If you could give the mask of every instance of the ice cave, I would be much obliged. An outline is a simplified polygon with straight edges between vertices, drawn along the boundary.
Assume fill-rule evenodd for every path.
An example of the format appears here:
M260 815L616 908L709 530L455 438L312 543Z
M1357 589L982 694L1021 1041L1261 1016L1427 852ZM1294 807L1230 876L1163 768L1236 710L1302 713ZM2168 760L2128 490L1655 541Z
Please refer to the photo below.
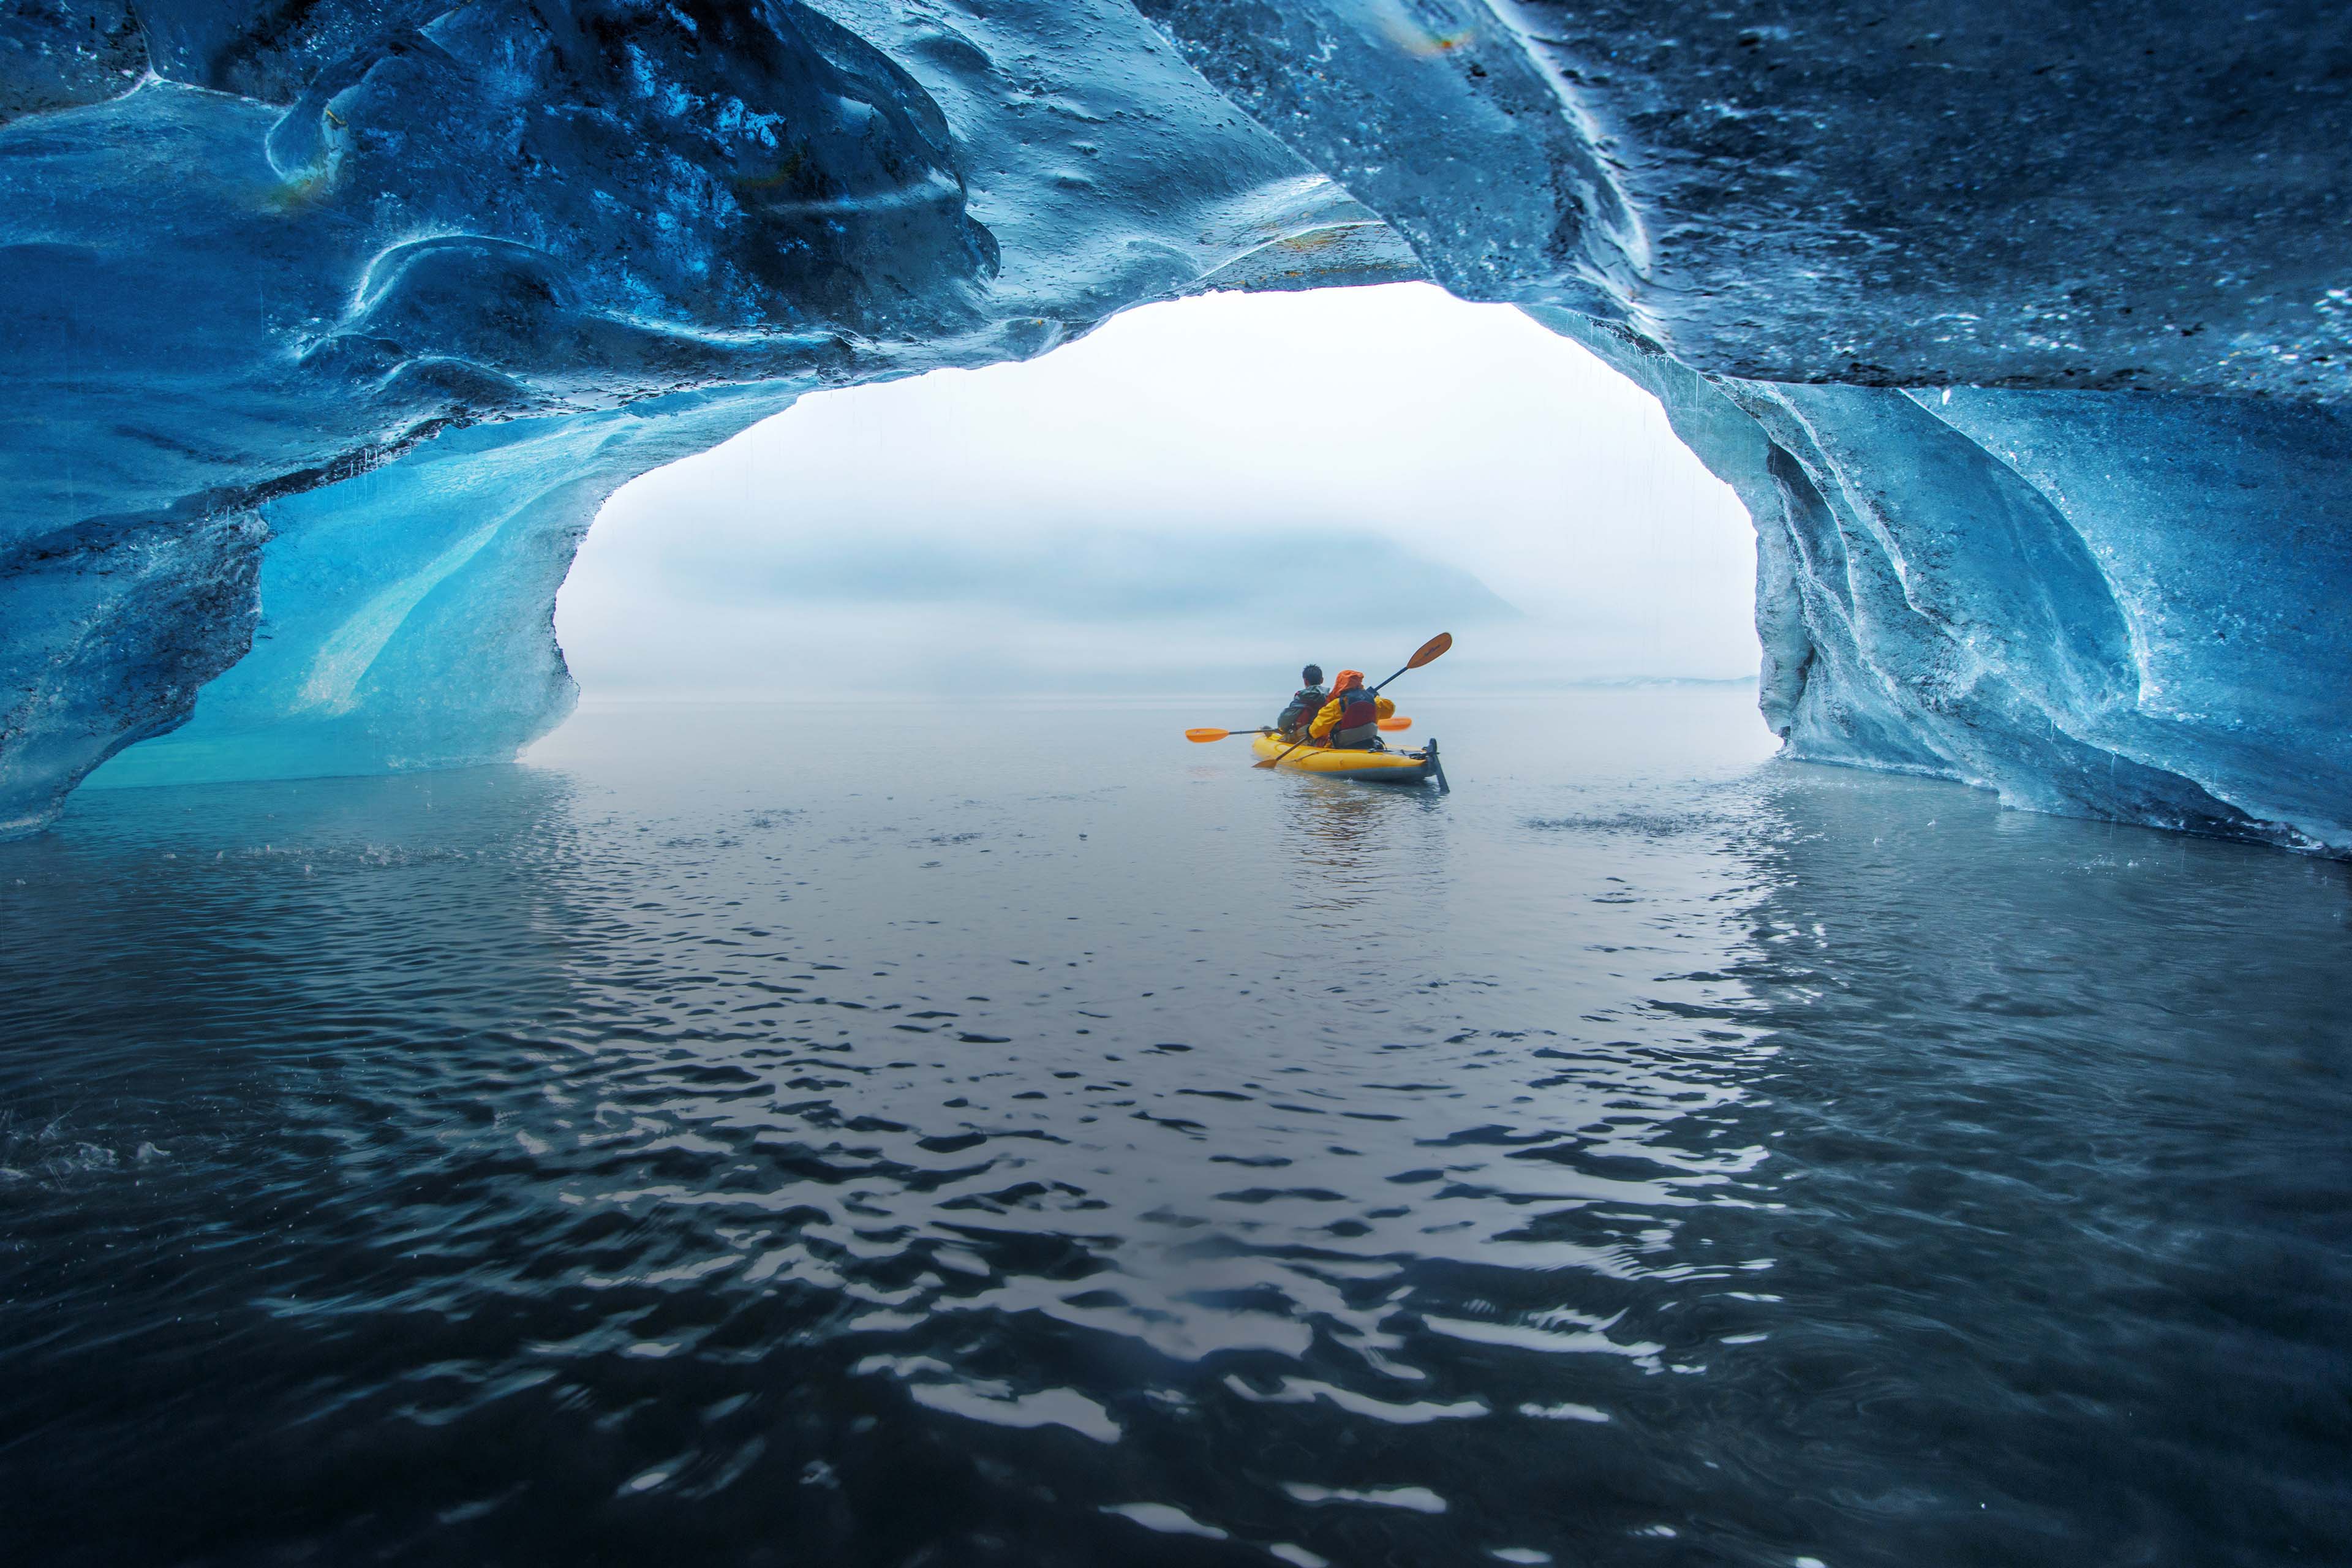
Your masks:
M16 0L0 16L0 348L14 410L0 436L0 834L37 833L94 770L121 784L355 773L504 760L565 714L573 693L551 618L572 552L606 496L635 475L712 446L813 389L1037 355L1132 306L1202 290L1297 289L1416 279L1526 310L1657 395L1685 442L1744 500L1758 530L1762 713L1794 757L1966 781L2019 806L2352 854L2352 36L2334 5L2275 5L2260 20L2178 0L2061 8L2013 0L455 0L254 4L162 0Z

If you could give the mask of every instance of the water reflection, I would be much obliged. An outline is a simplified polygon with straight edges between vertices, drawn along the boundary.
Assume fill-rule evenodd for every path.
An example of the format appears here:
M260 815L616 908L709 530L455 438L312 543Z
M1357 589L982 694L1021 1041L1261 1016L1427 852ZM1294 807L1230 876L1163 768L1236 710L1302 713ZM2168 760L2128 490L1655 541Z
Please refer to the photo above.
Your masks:
M1445 837L1441 797L1426 787L1372 786L1307 776L1285 776L1276 781L1291 836L1284 853L1294 864L1301 912L1343 913L1364 910L1371 900L1425 886L1444 871Z
M10 1133L0 1333L21 1373L0 1387L27 1557L213 1555L760 1560L777 1550L835 1562L1378 1561L1885 1561L2111 1552L2189 1562L2313 1552L2341 1502L2346 1194L2341 868L2088 825L2002 815L1963 791L1819 770L1502 775L1450 797L1173 767L1162 784L1054 774L978 724L952 790L875 771L902 742L884 726L840 737L792 777L730 726L736 758L680 779L681 740L626 728L562 773L525 769L105 801L55 838L0 852L0 1002L32 1043L0 1062Z
M1770 1215L1719 1208L1681 1239L1773 1258L1766 1302L1724 1326L1771 1337L1709 1362L1713 1398L1744 1413L1724 1463L1771 1480L1817 1540L1846 1524L1867 1555L2200 1562L2284 1559L2340 1551L2347 1420L2314 1410L2315 1390L2346 1394L2352 1158L2341 1135L2352 1043L2338 1001L2347 974L2347 868L2178 837L1998 811L1989 800L1922 783L1793 767L1767 773L1754 827L1733 836L1759 891L1732 970L1754 998L1738 1014L1774 1055L1742 1117L1770 1147Z

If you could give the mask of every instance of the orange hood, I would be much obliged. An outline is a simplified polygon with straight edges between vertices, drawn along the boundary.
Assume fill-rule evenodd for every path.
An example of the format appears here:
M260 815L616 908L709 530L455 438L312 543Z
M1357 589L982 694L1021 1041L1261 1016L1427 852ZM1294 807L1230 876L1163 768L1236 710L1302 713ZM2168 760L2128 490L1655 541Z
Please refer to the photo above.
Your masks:
M1339 671L1332 689L1333 695L1362 689L1365 679L1361 671L1344 669Z

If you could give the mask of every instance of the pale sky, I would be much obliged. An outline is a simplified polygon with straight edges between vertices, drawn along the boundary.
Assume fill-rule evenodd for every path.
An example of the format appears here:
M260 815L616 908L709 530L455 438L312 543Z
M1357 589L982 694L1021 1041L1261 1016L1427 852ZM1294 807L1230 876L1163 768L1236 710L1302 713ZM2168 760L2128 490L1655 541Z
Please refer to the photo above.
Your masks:
M1728 678L1753 675L1753 532L1736 498L1675 440L1655 402L1576 346L1507 307L1466 305L1425 284L1281 294L1220 294L1138 309L1039 360L815 395L713 451L642 477L616 493L592 531L558 602L558 633L589 697L832 697L930 693L1286 690L1304 660L1384 674L1439 629L1455 633L1448 684L1464 690L1639 677Z

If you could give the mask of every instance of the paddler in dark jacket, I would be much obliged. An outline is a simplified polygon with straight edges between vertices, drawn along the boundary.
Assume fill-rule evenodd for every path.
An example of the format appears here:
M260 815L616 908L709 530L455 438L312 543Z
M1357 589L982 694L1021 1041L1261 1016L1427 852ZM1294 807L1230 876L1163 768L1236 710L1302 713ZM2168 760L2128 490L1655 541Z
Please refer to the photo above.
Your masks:
M1365 686L1361 671L1341 670L1336 679L1331 693L1309 724L1308 734L1314 740L1334 749L1359 750L1383 750L1377 721L1382 717L1377 693Z
M1323 673L1318 665L1307 664L1302 671L1303 687L1289 700L1277 719L1276 729L1285 740L1297 742L1306 739L1306 726L1319 713L1328 697L1322 685Z

